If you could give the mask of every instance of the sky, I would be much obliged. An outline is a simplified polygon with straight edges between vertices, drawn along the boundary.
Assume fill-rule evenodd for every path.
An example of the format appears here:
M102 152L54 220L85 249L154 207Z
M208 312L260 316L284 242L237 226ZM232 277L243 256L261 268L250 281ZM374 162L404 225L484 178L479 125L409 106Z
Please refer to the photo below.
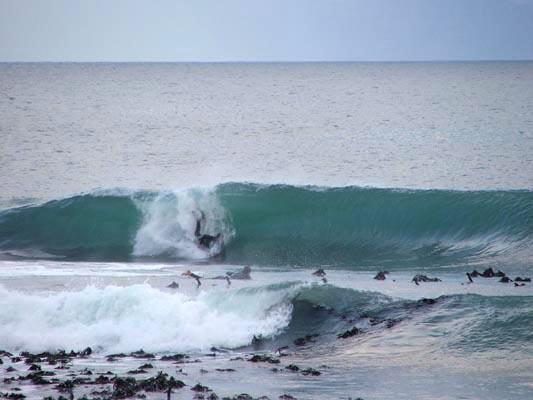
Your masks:
M0 61L294 61L421 61L444 60L498 60L533 59L533 0L240 0L0 0Z

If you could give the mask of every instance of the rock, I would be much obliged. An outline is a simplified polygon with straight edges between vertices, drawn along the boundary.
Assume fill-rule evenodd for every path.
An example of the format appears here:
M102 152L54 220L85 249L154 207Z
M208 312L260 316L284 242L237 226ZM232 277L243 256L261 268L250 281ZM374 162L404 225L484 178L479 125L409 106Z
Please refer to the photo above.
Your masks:
M297 400L296 398L292 396L287 394L284 394L278 397L280 398L278 399L283 400Z
M110 378L104 375L101 375L95 379L94 384L101 385L110 383Z
M55 374L53 372L45 371L37 371L24 376L26 377L21 377L18 379L23 380L31 380L31 382L35 385L47 385L53 383L43 377L46 376L50 376Z
M130 356L136 358L155 358L155 354L154 356L153 354L144 352L142 348L138 351L130 353Z
M505 276L503 277L499 280L499 282L504 283L509 283L513 281L509 278L510 277Z
M495 277L505 277L506 275L505 273L500 270L499 270L495 273Z
M150 369L154 368L152 364L148 363L146 364L144 364L139 367L139 369Z
M515 281L514 286L516 287L520 287L525 286L525 283L516 283Z
M413 283L414 281L416 285L419 285L419 282L440 282L442 281L438 278L431 278L425 275L417 274L412 280Z
M174 281L172 283L167 286L167 288L176 289L180 288L179 287L179 284Z
M386 279L386 275L390 273L387 271L379 271L374 277L373 279L378 280L384 280Z
M480 276L484 277L485 278L491 278L495 276L495 274L492 268L487 268Z
M142 374L147 373L147 371L139 368L140 369L132 370L131 370L126 373L131 374Z
M4 393L0 392L0 398L8 399L13 400L25 399L26 397L26 396L20 393Z
M226 353L229 351L222 349L220 349L216 347L211 347L210 350L212 352Z
M481 275L477 270L473 270L470 274L472 278L475 278L481 276Z
M198 384L197 384L191 388L192 391L199 392L203 393L211 391L211 390L209 387L201 385L199 382Z
M230 368L220 369L222 368L216 368L215 370L219 372L235 372L235 370Z
M56 389L61 392L65 392L69 393L72 392L72 391L75 386L74 382L71 380L67 380L55 386Z
M158 392L170 390L175 388L180 389L186 385L180 380L178 380L173 377L168 377L168 374L159 371L158 376L139 381L138 387L143 390L149 392Z
M92 354L92 350L91 347L88 347L86 348L81 352L79 354L80 357L86 357Z
M302 346L310 342L314 342L314 338L320 336L317 334L310 334L303 337L297 338L293 343L297 346Z
M306 375L317 376L321 375L321 372L312 368L308 368L304 370L302 370L302 374L308 376Z
M116 354L112 354L106 356L109 358L122 358L127 357L127 355L123 353L118 353Z
M351 337L357 335L361 333L361 330L356 327L353 327L353 328L337 335L337 338L341 338L343 339Z
M120 378L118 377L114 379L112 397L116 399L121 399L130 397L134 396L137 392L137 381L133 378Z
M289 349L289 346L281 346L283 347L279 347L275 352L277 356L282 357L288 356L289 355L283 352L284 351Z
M292 364L289 365L284 368L293 372L297 372L301 369L296 365Z
M320 277L324 277L326 274L326 272L321 268L317 270L312 273L312 275Z
M417 305L421 306L422 305L433 305L437 303L439 301L436 299L427 298L423 298L417 301Z
M159 359L162 361L173 361L180 362L184 360L189 358L190 357L184 354L177 353L177 354L165 356L163 356Z
M246 393L243 393L236 396L234 396L232 400L253 400L253 397Z
M516 277L515 280L517 282L531 282L531 278L526 278Z
M266 355L260 355L256 354L246 361L255 362L267 362L273 364L279 364L280 362L279 360Z

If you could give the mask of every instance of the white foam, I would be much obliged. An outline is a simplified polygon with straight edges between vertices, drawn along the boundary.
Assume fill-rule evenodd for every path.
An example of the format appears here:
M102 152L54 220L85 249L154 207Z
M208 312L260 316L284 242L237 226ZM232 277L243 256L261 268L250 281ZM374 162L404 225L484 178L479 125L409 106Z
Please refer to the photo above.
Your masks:
M195 231L196 223L202 212L205 216L205 222L202 233L214 235L221 233L226 244L234 234L233 229L224 209L220 204L214 191L207 189L189 189L181 191L160 193L155 199L145 200L136 199L136 203L143 214L143 222L136 235L134 246L134 256L152 256L165 255L173 257L191 259L204 259L217 254L221 251L221 245L216 245L207 250L199 247L196 242Z
M288 325L292 310L290 299L295 293L296 288L275 289L233 290L218 292L203 292L195 298L183 294L162 292L147 285L135 285L126 287L109 286L103 289L88 287L78 292L64 292L48 295L37 295L8 290L0 285L0 342L5 349L35 351L65 349L80 349L90 346L99 352L127 352L142 349L155 352L207 350L212 346L233 348L249 344L254 335L272 336Z

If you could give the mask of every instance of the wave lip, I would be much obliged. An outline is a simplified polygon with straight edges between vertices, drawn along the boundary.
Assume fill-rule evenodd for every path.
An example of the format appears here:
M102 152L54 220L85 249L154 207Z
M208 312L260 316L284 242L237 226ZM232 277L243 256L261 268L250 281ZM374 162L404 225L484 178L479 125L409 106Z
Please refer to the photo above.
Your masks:
M384 265L388 267L449 265L510 255L523 257L531 255L533 232L533 192L523 191L464 192L435 190L402 190L349 187L325 188L229 183L210 189L192 189L174 192L112 191L82 195L33 206L20 207L0 212L0 252L11 257L39 258L39 254L77 260L131 260L138 257L145 258L199 260L214 257L231 264L323 266L350 268ZM197 247L194 233L197 217L203 212L206 217L203 233L214 235L221 232L225 246L207 250Z

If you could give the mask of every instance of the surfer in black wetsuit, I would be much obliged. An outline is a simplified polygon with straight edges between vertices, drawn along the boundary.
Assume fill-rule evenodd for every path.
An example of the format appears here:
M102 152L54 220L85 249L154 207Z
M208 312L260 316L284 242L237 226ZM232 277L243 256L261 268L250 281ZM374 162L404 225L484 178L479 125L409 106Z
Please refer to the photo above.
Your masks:
M196 280L198 288L201 284L201 280L200 282L201 277L193 273L189 270L183 273L182 272L182 276L185 276L190 277Z
M195 235L197 242L199 246L205 249L210 249L214 243L220 239L221 235L220 233L215 235L203 234L201 232L202 228L202 224L205 223L205 215L202 210L200 213L200 218L196 219Z

